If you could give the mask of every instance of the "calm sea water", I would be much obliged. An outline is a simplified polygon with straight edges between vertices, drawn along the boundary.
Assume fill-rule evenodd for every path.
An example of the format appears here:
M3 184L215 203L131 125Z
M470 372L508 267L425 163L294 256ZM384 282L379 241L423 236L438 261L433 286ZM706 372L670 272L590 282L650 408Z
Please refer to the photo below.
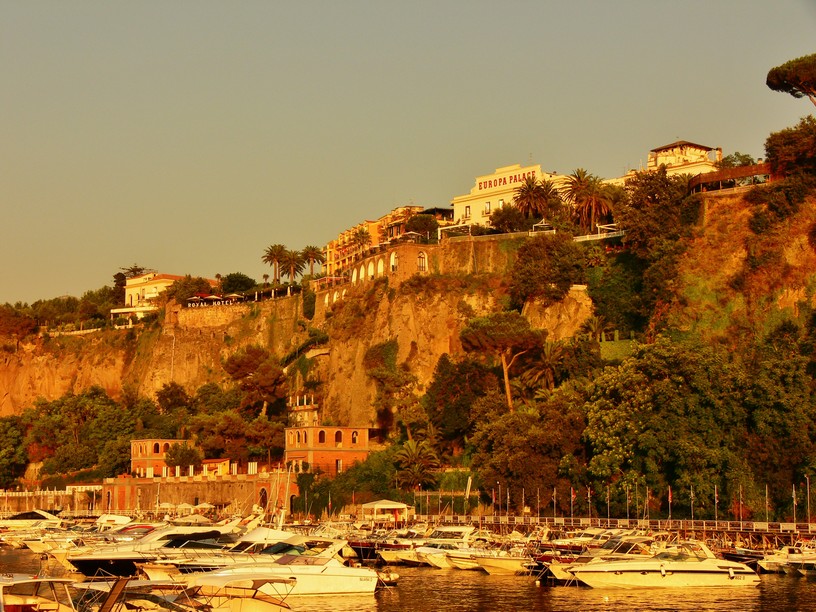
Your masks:
M408 612L451 611L455 612L519 610L549 612L588 611L614 612L629 611L667 612L672 611L720 611L724 612L761 611L816 611L816 580L779 575L764 575L758 588L619 591L569 587L536 586L534 578L529 576L508 577L490 576L482 572L395 567L401 576L398 585L366 597L324 597L290 598L288 602L296 612ZM0 549L0 572L37 572L41 569L52 574L60 574L59 568L50 563L43 564L37 556L29 552Z

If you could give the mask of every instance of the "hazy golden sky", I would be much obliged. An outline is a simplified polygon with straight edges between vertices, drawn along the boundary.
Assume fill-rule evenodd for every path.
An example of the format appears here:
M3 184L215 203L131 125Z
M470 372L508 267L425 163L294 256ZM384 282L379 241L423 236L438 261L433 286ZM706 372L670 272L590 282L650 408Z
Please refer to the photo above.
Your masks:
M816 4L813 0L615 1L306 1L36 2L0 0L0 183L2 190L0 303L80 294L110 283L118 269L135 263L169 273L212 276L239 271L259 280L270 269L259 260L267 244L323 245L347 227L405 204L447 207L453 197L470 191L474 177L505 165L532 162L566 174L580 167L607 178L643 164L649 149L681 139L762 157L766 137L816 110L809 102L768 90L764 78L771 67L816 50Z

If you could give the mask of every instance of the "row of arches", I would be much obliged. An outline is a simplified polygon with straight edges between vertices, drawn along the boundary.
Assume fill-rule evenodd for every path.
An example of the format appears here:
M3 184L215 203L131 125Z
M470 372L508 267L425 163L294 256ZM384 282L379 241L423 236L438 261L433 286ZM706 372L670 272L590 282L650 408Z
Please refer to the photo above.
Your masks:
M308 431L306 429L302 430L288 431L288 443L289 447L293 447L308 446L309 443L308 438L309 438ZM325 429L319 429L316 435L316 445L326 445L328 440L328 436ZM344 442L344 432L341 430L335 430L333 437L333 442L335 447L342 447ZM359 431L352 431L349 437L352 446L357 445L359 441Z
M158 455L169 452L168 451L170 447L170 442L153 442L152 444L148 442L139 442L134 444L132 449L134 456L143 457L150 455Z
M396 251L391 251L387 257L383 256L372 258L351 269L350 278L351 285L355 285L381 277L385 276L387 272L393 273L397 271L399 263L399 258ZM416 261L416 271L420 273L424 273L428 271L428 256L425 251L421 251L417 254ZM327 306L345 297L346 293L346 289L338 290L327 292L324 298L324 303Z

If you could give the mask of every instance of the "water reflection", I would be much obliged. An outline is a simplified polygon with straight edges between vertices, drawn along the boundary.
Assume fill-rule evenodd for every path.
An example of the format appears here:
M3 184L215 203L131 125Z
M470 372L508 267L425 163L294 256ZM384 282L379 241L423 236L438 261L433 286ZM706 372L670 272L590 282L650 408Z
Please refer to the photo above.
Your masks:
M583 610L618 612L710 611L715 612L816 611L816 580L780 575L764 575L759 587L737 588L612 590L566 587L536 586L535 578L528 576L490 576L479 571L437 570L426 568L394 568L401 574L398 586L385 589L372 596L294 597L287 601L296 612L407 612L496 610L524 610L534 612L561 612ZM41 564L39 558L31 552L0 549L0 572L39 572ZM51 561L46 568L47 572L57 575L63 573Z

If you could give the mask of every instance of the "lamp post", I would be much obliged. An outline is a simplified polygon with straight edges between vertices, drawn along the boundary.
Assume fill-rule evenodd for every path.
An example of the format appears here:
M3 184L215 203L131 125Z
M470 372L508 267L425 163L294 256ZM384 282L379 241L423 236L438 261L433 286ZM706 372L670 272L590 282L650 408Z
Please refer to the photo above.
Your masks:
M500 482L497 481L498 491L498 504L499 516L501 516L501 499L502 501L501 494L501 489Z
M810 503L809 480L809 476L805 476L806 480L806 484L807 504L807 519L809 525L810 523Z

